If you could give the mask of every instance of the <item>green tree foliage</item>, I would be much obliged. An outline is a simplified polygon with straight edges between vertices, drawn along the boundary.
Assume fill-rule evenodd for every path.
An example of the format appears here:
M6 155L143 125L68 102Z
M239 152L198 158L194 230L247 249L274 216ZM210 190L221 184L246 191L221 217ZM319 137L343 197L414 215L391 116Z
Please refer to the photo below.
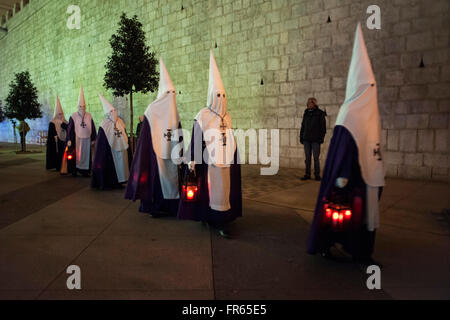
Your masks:
M115 96L120 96L129 95L130 99L130 146L133 153L134 151L133 124L133 92L147 93L149 91L154 91L158 85L159 75L156 68L158 62L154 53L150 51L150 47L146 45L145 33L142 28L142 24L138 20L136 15L131 18L127 18L126 14L122 13L119 24L119 28L116 33L111 36L110 43L112 50L112 55L109 57L105 66L106 70L104 78L104 86L108 89L112 89Z
M9 93L6 99L5 114L9 119L16 119L20 121L24 121L27 119L34 119L42 117L41 105L38 101L38 91L32 82L30 74L27 70L14 75L14 80L9 85ZM26 126L22 126L24 137L25 135ZM22 151L26 151L25 143L22 148Z
M0 122L3 122L5 119L5 115L3 110L2 101L0 101Z

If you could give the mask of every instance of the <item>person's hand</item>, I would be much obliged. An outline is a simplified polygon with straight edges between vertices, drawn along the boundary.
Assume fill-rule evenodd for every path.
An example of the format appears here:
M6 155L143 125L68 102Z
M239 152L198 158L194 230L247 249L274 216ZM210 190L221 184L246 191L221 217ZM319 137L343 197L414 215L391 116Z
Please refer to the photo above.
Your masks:
M340 177L336 179L336 181L335 185L339 188L343 188L347 185L348 181L348 179L346 178Z
M67 144L68 147L71 147L72 144L70 139Z
M54 136L54 139L57 144L58 141L58 136Z
M189 170L194 172L195 174L195 161L190 161L188 164Z
M95 144L95 140L93 141L91 141L91 145L94 145Z

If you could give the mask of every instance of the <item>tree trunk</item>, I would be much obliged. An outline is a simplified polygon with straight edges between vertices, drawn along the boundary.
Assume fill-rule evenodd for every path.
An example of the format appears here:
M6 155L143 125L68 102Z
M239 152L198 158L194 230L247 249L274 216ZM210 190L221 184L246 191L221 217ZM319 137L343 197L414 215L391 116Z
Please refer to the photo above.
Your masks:
M25 121L23 122L24 124L22 127L23 142L22 147L22 152L26 152L26 138Z
M131 89L130 94L130 142L129 147L130 145L131 154L134 155L134 143L133 124L133 100L132 96L133 92Z

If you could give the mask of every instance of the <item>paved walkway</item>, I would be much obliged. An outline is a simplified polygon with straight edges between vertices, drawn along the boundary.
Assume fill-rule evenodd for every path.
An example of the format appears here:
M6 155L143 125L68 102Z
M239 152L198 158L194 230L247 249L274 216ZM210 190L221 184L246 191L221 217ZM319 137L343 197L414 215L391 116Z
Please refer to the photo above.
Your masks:
M367 274L357 266L350 263L337 263L306 254L306 239L319 185L316 181L299 181L301 171L282 169L277 176L260 176L257 167L243 167L244 217L233 223L232 232L235 237L231 240L225 240L199 223L168 218L154 219L137 211L138 204L123 199L123 190L99 192L89 189L89 179L64 176L44 170L45 153L15 155L13 145L0 144L0 299L76 299L80 298L111 299L123 298L176 299L407 299L450 298L450 229L448 213L442 211L450 208L450 184L442 183L388 179L382 200L381 227L377 235L375 258L383 263L381 284L382 290L369 291L365 285ZM82 275L82 290L66 290L66 267L73 264L80 266Z

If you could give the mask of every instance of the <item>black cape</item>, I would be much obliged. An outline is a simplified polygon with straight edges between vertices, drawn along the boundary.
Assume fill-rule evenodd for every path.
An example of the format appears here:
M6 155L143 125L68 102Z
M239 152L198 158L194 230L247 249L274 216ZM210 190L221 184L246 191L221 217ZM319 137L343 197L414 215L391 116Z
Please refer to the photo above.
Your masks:
M56 128L54 122L50 122L49 125L47 137L46 154L46 170L55 169L60 172L62 160L64 154L66 142L58 138ZM67 124L62 122L61 127L62 129L67 130ZM53 138L56 136L57 137L57 141Z

